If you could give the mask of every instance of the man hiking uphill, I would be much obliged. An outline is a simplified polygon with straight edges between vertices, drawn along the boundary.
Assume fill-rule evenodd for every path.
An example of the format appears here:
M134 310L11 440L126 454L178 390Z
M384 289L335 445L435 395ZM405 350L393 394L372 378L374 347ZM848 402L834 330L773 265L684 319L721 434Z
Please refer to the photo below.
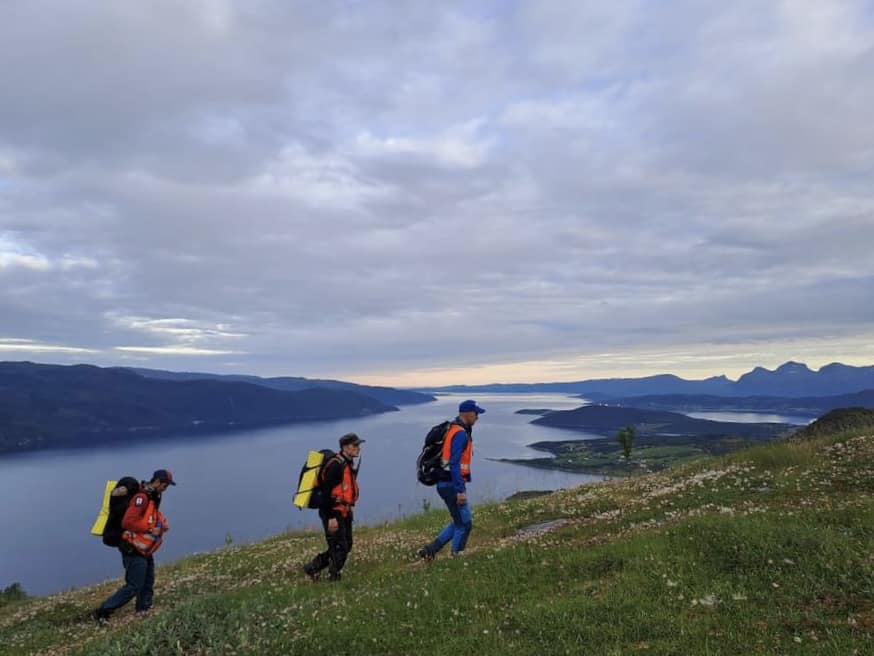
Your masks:
M358 499L357 469L353 467L354 459L360 455L361 444L366 442L353 432L339 438L340 451L326 462L319 474L319 487L325 491L322 505L319 509L319 515L322 521L327 543L327 550L317 555L303 568L306 575L315 582L319 580L321 571L328 567L330 581L340 581L343 567L351 550L353 542L352 527L354 506Z
M465 400L459 406L459 414L450 424L444 438L441 460L442 471L440 480L436 485L438 493L446 504L452 520L431 543L419 549L417 555L425 561L431 561L444 546L451 541L451 552L454 557L464 550L472 528L472 516L467 498L466 484L471 480L470 467L473 449L472 429L478 418L485 410L477 405L474 400Z
M154 577L154 560L153 555L162 544L163 536L169 529L165 518L159 509L162 495L170 485L176 485L169 470L162 469L155 471L150 481L141 483L137 492L132 495L121 521L121 535L118 547L121 552L125 575L125 584L106 600L94 612L94 618L100 624L106 623L113 612L123 606L136 596L136 614L146 614L152 608Z

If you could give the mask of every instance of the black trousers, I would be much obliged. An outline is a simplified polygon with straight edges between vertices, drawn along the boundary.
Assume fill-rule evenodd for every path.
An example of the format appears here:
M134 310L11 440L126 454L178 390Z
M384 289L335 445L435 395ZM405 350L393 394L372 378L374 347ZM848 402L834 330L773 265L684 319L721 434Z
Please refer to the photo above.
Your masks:
M351 509L348 516L344 517L334 511L326 511L320 510L319 514L323 525L327 546L327 550L319 554L311 561L310 568L317 572L327 567L331 578L339 578L353 544L353 519ZM328 520L334 517L337 521L337 530L333 533L328 530Z

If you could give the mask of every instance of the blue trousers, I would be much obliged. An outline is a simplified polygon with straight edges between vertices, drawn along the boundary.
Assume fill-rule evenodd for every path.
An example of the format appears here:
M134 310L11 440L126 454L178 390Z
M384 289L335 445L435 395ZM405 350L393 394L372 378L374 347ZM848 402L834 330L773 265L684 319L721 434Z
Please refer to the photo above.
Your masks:
M452 520L427 548L433 554L438 553L448 542L452 542L452 553L457 554L465 549L472 526L472 515L469 504L459 505L456 499L456 491L454 486L438 484L437 491L447 506Z
M153 599L154 573L154 561L153 556L144 556L136 552L130 553L122 552L122 560L125 571L125 584L100 605L100 611L107 616L127 603L136 596L136 611L147 611L152 607Z

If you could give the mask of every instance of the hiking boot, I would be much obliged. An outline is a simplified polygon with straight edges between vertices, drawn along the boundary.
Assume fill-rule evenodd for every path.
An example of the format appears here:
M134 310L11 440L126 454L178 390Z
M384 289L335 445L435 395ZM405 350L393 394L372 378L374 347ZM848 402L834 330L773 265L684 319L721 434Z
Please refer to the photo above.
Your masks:
M143 619L151 615L151 609L142 609L144 610L139 610L135 611L135 616L140 619Z
M311 563L309 563L303 566L303 571L308 578L314 583L317 583L320 579L320 575L319 571L314 568Z
M418 558L426 562L430 562L434 560L435 554L426 546L419 548L416 554Z
M97 625L101 627L109 624L109 614L104 611L100 608L94 610L91 614L92 619L94 620Z

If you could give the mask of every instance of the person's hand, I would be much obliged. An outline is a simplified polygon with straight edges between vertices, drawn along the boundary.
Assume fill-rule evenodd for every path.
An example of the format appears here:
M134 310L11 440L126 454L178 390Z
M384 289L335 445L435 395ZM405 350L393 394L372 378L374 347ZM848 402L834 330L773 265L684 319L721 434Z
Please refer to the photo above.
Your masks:
M466 505L467 501L466 493L460 492L456 494L456 500L458 505Z
M328 521L328 531L331 533L335 533L338 529L338 522L336 518L330 518Z
M128 492L126 486L119 486L114 488L110 494L110 496L114 497L126 495Z
M162 534L162 530L161 528L156 526L149 529L149 531L152 535L156 536L160 536Z

